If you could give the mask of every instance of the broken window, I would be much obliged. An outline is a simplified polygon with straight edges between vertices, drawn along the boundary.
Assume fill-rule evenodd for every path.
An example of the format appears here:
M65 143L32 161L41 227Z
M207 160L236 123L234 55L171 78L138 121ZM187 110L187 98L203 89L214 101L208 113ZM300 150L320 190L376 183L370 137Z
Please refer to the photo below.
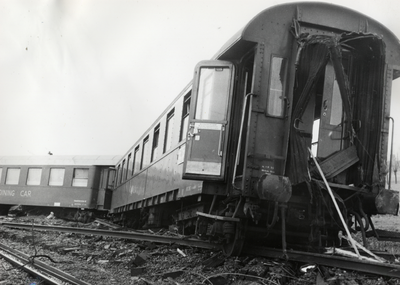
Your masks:
M284 88L285 84L284 79L286 62L285 58L278 57L274 56L271 61L270 76L270 84L268 98L267 111L268 115L272 116L281 117L284 115L284 110L283 106L284 100Z

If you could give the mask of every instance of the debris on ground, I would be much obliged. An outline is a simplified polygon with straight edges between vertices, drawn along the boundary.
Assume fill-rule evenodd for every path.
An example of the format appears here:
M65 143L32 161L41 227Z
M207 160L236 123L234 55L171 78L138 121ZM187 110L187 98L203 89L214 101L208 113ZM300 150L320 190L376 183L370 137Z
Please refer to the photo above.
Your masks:
M377 276L370 276L335 268L326 267L315 264L303 264L286 261L247 256L239 257L226 257L221 252L171 245L160 245L148 242L137 242L105 236L96 236L57 232L35 232L24 230L11 229L0 225L0 237L3 243L27 254L49 256L55 263L49 264L91 284L141 284L146 285L175 284L214 284L227 285L237 284L242 285L285 284L352 285L363 284L367 285L400 284L399 280L392 278L385 278ZM115 230L121 228L107 221L96 219L90 223L85 223L66 221L58 218L48 219L46 215L17 217L13 218L13 222L18 222L44 224L54 224L66 226L84 226L90 228L105 227ZM0 258L0 285L6 284L39 284L40 281L15 268ZM154 233L175 234L169 230L153 230Z

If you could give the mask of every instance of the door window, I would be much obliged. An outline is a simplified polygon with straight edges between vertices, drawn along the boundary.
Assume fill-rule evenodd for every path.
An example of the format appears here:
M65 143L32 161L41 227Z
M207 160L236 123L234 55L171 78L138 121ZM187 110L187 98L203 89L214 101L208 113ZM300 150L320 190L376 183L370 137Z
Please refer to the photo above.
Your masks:
M200 68L200 76L195 119L202 120L226 120L226 112L228 100L229 84L226 84L229 82L230 72L229 68Z

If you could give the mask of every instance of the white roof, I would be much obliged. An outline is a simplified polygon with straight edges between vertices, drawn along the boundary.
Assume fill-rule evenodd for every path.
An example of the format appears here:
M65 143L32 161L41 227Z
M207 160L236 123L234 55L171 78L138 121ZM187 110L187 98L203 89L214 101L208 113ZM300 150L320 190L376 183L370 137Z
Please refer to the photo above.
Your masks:
M0 156L0 165L90 165L107 166L105 165L114 166L120 160L122 156L118 155L102 156L90 155L92 156L57 156L50 155L46 156Z

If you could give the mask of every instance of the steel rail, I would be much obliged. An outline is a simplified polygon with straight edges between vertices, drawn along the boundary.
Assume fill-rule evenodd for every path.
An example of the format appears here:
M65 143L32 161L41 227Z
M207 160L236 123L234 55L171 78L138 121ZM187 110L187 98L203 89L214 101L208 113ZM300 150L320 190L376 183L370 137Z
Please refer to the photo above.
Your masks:
M355 259L323 254L313 253L291 250L288 249L285 257L281 249L268 248L256 246L244 245L243 253L247 254L280 259L288 258L290 260L299 262L315 264L333 267L338 267L344 269L351 270L384 276L400 278L400 265L388 263L370 262L370 261Z
M17 266L32 275L40 278L41 279L46 281L46 283L54 285L61 285L61 283L57 281L45 274L34 268L30 265L25 262L21 261L21 259L12 255L8 254L10 253L2 250L0 250L0 256L9 262Z
M71 275L49 265L36 259L37 260L32 261L29 255L19 251L11 248L5 245L0 243L0 255L7 260L12 263L18 266L22 269L26 271L35 276L37 276L45 280L47 284L52 284L57 285L66 284L64 282L75 285L89 285L91 284L78 279ZM55 280L54 278L59 279Z
M33 224L22 224L18 223L2 222L1 225L12 228L17 228L30 230L34 229L37 230L48 231L65 232L69 232L79 234L107 236L118 238L129 239L134 240L151 242L169 244L176 244L188 246L194 246L200 248L215 250L221 249L221 246L218 244L211 243L196 239L176 237L172 236L163 236L152 234L148 234L135 232L125 231L112 231L106 230L90 229L71 227L53 226Z
M381 263L330 255L291 250L287 250L285 257L282 250L257 246L253 246L246 244L243 250L243 254L245 254L282 259L287 258L293 261L322 265L369 273L383 276L400 278L400 265L389 263ZM3 222L2 225L7 227L24 229L29 230L53 231L62 232L70 232L80 234L108 236L134 240L168 244L177 244L215 250L220 250L222 246L194 239L166 236L160 236L152 234L147 234L135 232L102 230L55 226L24 224Z

